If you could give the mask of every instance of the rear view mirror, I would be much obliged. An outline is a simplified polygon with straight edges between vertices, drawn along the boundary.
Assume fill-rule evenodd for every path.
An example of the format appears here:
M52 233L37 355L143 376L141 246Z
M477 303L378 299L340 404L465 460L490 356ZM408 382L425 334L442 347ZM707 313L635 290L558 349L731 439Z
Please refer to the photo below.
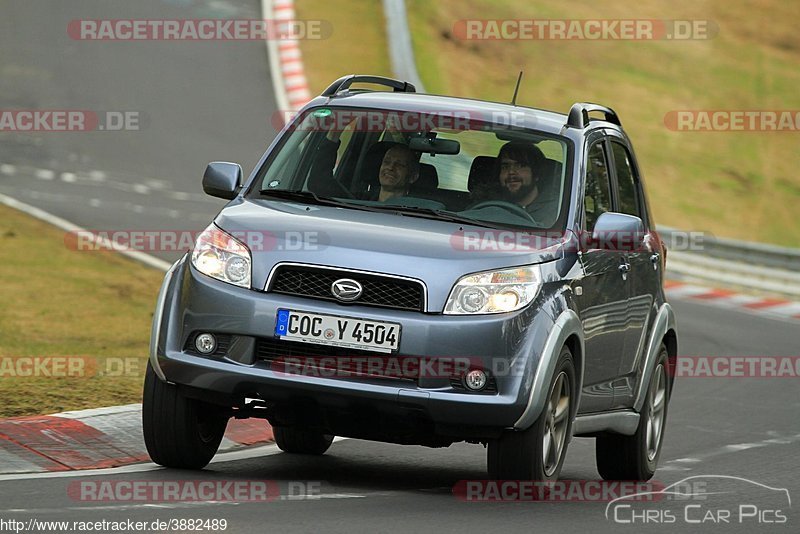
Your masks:
M460 143L455 140L421 137L414 137L409 142L409 148L414 151L432 154L436 154L455 155L460 153Z
M608 250L635 251L641 248L645 232L643 222L639 217L615 212L607 212L600 215L596 222L591 238L593 247Z
M203 177L203 190L208 195L229 200L234 198L237 194L242 182L242 170L239 164L224 162L213 162L208 164Z

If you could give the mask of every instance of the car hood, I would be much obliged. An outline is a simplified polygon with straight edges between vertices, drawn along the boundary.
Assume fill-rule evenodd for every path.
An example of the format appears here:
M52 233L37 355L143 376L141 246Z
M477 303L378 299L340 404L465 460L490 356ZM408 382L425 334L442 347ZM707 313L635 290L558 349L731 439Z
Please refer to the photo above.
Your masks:
M252 286L264 290L270 271L279 263L290 262L360 270L421 279L428 287L428 311L441 311L454 283L463 275L488 270L551 261L562 257L561 239L535 240L525 233L491 229L419 217L282 201L237 199L225 207L215 219L215 224L249 245L253 257Z

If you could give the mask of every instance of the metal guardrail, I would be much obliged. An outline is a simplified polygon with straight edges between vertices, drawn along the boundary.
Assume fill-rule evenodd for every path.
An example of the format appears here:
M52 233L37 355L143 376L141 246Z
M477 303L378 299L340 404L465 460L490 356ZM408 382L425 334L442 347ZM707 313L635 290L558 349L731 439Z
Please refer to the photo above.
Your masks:
M686 251L709 257L739 262L753 265L800 272L800 249L790 248L767 244L750 242L726 238L718 238L705 234L699 233L702 237L701 250L695 251ZM687 242L692 239L686 237L689 232L679 231L670 227L659 226L658 230L670 249L680 250L683 243L677 243L677 241Z
M667 264L667 272L671 278L704 282L719 286L748 290L800 299L800 272L753 265L752 264L714 258L695 253L678 252L674 251L668 253Z
M668 248L667 261L667 272L679 278L686 279L780 295L796 299L800 297L800 250L789 248L724 238L717 238L698 232L693 233L681 232L671 228L660 227L659 231ZM699 236L702 241L697 241L692 235Z

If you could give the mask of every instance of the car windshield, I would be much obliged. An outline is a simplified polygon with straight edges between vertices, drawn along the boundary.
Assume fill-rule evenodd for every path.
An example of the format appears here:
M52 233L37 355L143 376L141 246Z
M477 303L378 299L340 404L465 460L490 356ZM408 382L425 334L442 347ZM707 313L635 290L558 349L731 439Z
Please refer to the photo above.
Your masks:
M373 211L380 211L467 223L496 228L563 230L568 204L570 182L568 178L571 144L563 137L452 113L425 113L342 107L316 107L308 110L294 120L289 130L262 167L248 195L257 198L270 198Z

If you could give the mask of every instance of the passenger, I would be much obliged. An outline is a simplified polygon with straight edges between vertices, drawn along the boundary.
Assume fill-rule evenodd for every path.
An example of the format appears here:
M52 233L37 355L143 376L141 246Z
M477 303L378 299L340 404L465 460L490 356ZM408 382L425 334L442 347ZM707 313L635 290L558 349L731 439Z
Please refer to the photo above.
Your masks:
M512 141L503 146L498 154L496 166L496 175L500 184L502 197L510 202L514 203L525 209L538 223L548 226L552 225L557 217L559 206L559 191L548 183L541 171L545 164L546 159L539 148L529 143Z

